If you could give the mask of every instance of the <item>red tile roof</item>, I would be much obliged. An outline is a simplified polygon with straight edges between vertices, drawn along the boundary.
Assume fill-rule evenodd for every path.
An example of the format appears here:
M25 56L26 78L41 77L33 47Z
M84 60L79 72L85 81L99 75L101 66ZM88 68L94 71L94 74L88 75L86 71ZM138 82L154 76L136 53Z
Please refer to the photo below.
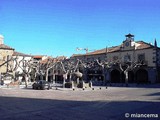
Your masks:
M28 57L32 57L32 55L30 55L22 53L15 51L14 50L13 56L23 56Z
M34 55L33 58L38 59L42 59L43 56L41 55Z
M137 41L139 42L135 42L141 45L136 48L138 49L142 49L153 48L154 46L148 43L141 41Z
M55 58L49 57L47 57L47 58L41 61L40 63L44 64L50 61L53 62L55 61Z
M10 50L14 50L14 48L12 48L4 44L0 44L0 49L5 49Z
M90 52L86 54L73 54L72 57L75 57L78 56L76 57L81 56L96 55L101 54L105 54L107 50L108 53L116 52L120 51L120 49L122 45L118 45L120 46L116 46L110 47L106 49L106 48L94 51L95 52ZM135 43L141 44L135 49L139 50L142 49L153 48L154 46L150 44L143 41L138 41Z

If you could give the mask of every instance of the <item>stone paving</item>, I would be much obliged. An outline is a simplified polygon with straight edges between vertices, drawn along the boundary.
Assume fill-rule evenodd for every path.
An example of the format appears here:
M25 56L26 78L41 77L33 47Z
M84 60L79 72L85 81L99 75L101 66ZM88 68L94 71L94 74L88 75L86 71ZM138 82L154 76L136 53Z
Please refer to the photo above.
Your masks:
M33 90L30 88L24 89L26 88L0 88L0 120L115 120L134 119L138 119L136 118L125 117L125 114L158 114L158 118L140 118L143 119L160 119L160 88L158 87L154 88L154 87L108 87L107 89L104 87L95 87L94 90L88 88L84 90L80 89L76 89L73 91L72 89L58 88L58 90L54 89L48 90Z

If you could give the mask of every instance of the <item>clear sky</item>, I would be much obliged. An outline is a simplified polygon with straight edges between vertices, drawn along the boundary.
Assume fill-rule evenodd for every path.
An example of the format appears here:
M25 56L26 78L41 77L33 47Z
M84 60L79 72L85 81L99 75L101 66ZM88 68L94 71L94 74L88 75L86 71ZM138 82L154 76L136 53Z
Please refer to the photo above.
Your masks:
M131 33L135 35L135 40L143 40L150 43L154 43L154 39L156 38L159 46L160 46L160 0L0 0L0 32L5 38L4 43L16 49L16 51L22 52L28 54L38 54L52 56L62 56L60 55L71 56L72 54L85 53L76 51L76 47L84 48L88 48L91 50L96 50L121 44L124 39L126 34Z

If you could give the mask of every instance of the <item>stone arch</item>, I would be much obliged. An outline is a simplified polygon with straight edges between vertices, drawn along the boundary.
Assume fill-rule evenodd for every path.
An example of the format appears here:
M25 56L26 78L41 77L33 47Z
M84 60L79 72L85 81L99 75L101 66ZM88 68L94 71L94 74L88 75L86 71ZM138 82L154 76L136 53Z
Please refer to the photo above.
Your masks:
M115 69L111 71L110 74L111 79L111 83L120 83L120 74L119 70Z
M124 72L121 72L120 76L121 74L121 81L119 82L124 83L125 83L125 76Z
M134 72L132 71L128 71L128 82L131 83L135 83L134 74Z
M148 71L144 69L140 69L136 71L136 79L137 83L148 83Z
M63 75L55 75L55 82L58 83L63 83Z

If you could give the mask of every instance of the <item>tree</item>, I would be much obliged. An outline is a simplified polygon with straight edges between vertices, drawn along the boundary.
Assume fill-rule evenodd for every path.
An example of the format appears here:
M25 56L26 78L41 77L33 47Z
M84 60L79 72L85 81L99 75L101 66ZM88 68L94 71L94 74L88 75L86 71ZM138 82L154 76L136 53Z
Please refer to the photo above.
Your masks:
M13 56L9 56L8 54L7 59L8 60L4 60L2 64L0 64L0 68L1 67L6 65L6 72L2 75L0 72L0 80L2 85L2 80L4 76L9 75L11 75L14 80L16 80L16 72L15 72L17 69L17 65L18 65L16 61L15 67L13 64L16 60L17 62L17 56L14 58Z
M123 64L119 63L119 66L122 72L124 73L126 86L128 86L128 72L131 68L132 66L128 64L124 64L126 65L126 67L122 67L122 65Z
M30 63L31 63L32 59L26 60L24 55L21 60L17 63L19 68L22 70L23 77L25 82L25 86L28 87L28 83L30 80L30 75L31 69L32 67ZM19 59L20 59L20 58L19 57Z

